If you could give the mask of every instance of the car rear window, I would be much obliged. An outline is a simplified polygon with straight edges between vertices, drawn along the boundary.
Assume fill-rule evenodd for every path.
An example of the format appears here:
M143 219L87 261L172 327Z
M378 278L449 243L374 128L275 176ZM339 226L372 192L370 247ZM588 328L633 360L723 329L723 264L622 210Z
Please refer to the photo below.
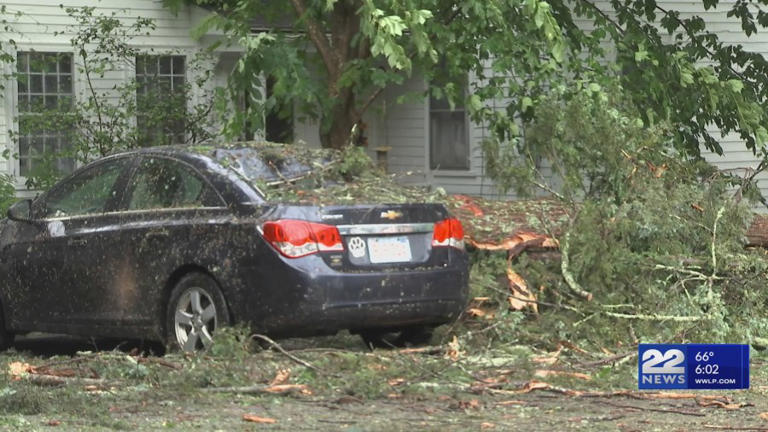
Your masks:
M234 170L251 182L262 183L282 182L300 178L306 176L315 170L331 162L330 156L323 151L308 149L304 146L274 145L263 144L257 147L219 148L215 149L212 156L221 164Z

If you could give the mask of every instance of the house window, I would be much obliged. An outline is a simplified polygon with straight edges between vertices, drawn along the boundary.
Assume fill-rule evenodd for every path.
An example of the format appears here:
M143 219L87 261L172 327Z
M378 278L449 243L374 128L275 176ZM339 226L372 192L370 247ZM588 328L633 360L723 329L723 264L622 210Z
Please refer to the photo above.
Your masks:
M246 119L244 131L245 140L250 140L262 137L268 141L280 143L289 143L293 142L294 123L294 117L293 106L291 102L278 102L270 107L265 107L263 130L258 127L259 122L254 121L250 118ZM269 77L266 81L266 98L272 97L275 83L275 78ZM254 103L252 99L254 95L246 90L244 100L245 111L247 112Z
M430 94L429 106L430 162L430 168L434 170L469 170L469 142L466 111L462 101L457 101L452 110L446 98L438 99Z
M71 172L74 168L74 160L70 157L60 157L45 160L46 156L61 155L70 148L72 129L71 112L74 94L73 87L73 69L72 54L43 52L18 52L17 58L18 144L19 173L23 178L35 174L36 169L44 169L47 161L61 173Z
M283 143L289 143L293 141L293 108L289 101L288 103L279 103L267 111L265 122L265 133L267 141ZM273 95L275 80L271 77L267 79L267 98Z
M136 58L137 110L137 123L142 145L147 146L172 144L185 142L185 119L187 112L186 57L178 55L143 55Z

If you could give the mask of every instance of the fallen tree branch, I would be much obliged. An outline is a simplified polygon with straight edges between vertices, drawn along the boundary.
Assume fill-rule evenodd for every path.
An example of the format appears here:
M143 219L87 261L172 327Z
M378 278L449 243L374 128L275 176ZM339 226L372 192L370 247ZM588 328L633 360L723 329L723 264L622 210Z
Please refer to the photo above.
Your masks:
M275 348L284 355L295 362L299 364L315 371L320 372L320 369L306 361L299 358L293 355L288 352L281 346L276 342L270 338L264 335L259 334L255 334L250 337L260 339L268 343Z
M709 429L727 430L740 431L760 431L765 432L768 428L768 427L764 426L744 427L725 426L708 424L704 424L703 427Z
M79 384L89 386L104 386L108 384L106 380L99 378L64 377L52 375L30 373L23 376L23 379L39 386L59 386L71 384Z
M569 246L569 239L570 233L566 232L561 243L561 273L567 285L578 295L588 301L592 301L593 294L583 289L576 280L570 271Z
M632 351L614 355L599 360L584 362L580 363L582 367L591 367L600 366L618 361L623 359L627 357L632 357L637 355L637 350Z
M153 363L161 365L175 370L179 370L184 369L182 365L165 360L161 358L153 357L136 357L137 362L144 364Z
M653 314L649 315L645 314L629 314L610 312L602 312L606 315L618 318L632 319L656 321L664 321L687 322L707 320L708 318L701 316L679 316L661 315Z
M668 413L702 417L707 415L704 413L688 411L673 409L655 408L644 406L646 407L641 407L632 405L622 404L618 404L603 400L601 400L600 403L614 407L618 408L622 408L631 409L642 411L648 411Z
M284 395L296 393L305 394L311 394L311 393L306 385L292 384L284 384L282 385L260 385L236 387L215 387L203 388L201 391L213 393L224 393L247 394L267 394Z

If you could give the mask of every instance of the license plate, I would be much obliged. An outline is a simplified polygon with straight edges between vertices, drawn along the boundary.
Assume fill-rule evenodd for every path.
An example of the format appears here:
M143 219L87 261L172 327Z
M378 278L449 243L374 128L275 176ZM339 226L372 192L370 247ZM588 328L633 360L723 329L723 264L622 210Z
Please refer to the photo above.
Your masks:
M368 246L370 262L373 263L409 262L412 258L410 246L407 236L398 236L396 237L388 237L372 238L368 239Z

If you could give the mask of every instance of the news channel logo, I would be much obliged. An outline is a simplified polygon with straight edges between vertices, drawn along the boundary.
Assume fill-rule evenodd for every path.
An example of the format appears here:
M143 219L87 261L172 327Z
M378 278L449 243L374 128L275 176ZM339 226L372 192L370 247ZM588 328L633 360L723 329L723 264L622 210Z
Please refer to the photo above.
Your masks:
M640 344L638 350L638 389L749 389L749 345L727 344Z

